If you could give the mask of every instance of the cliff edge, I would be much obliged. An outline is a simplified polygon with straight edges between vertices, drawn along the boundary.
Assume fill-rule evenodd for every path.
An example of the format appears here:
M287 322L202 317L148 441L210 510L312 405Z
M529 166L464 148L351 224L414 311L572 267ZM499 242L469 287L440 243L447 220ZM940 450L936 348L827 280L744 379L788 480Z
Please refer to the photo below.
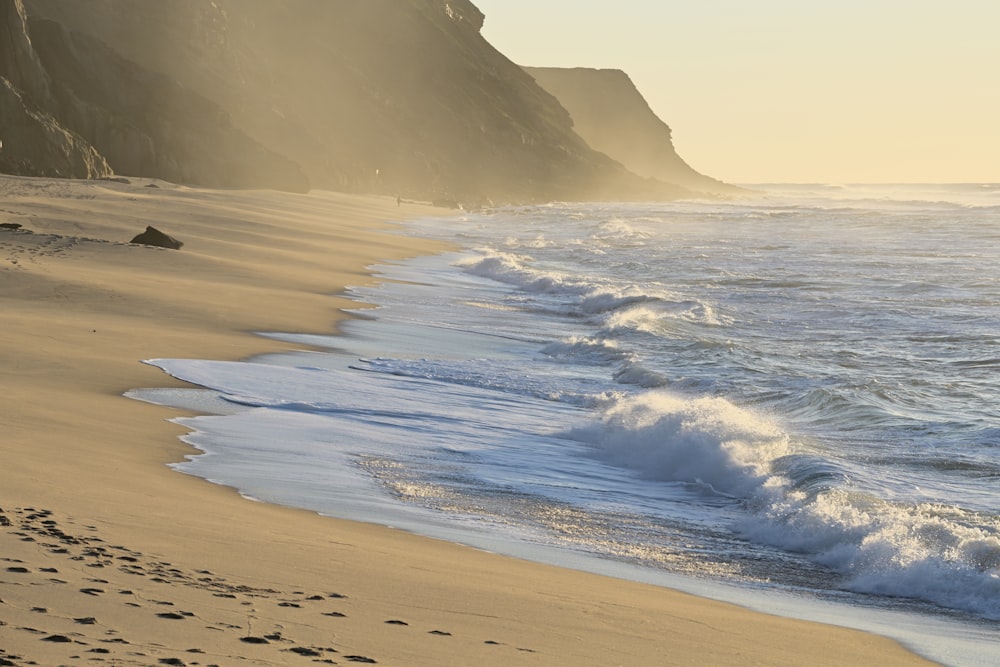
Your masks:
M671 128L658 117L625 72L612 69L524 67L526 71L546 90L555 96L572 117L575 131L593 148L610 156L638 175L680 185L694 191L715 194L735 194L740 189L699 173L687 164L677 153L673 144Z

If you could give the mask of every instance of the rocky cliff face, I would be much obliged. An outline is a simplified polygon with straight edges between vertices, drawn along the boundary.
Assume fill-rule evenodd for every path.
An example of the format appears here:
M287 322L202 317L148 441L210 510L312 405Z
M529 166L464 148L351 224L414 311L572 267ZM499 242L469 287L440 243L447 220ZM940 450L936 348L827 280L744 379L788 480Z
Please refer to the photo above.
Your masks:
M546 68L526 67L526 71L545 89L556 97L572 116L575 130L589 145L613 158L638 175L678 184L695 191L716 194L732 194L739 189L696 172L677 153L673 145L671 129L652 110L626 73L619 70L579 68Z
M307 189L307 181L296 164L268 150L234 128L227 114L216 105L156 72L151 72L123 58L105 44L85 34L71 31L56 22L27 17L22 0L0 0L0 95L0 171L19 174L101 179L117 172L220 187L269 187L297 190Z
M106 161L87 141L67 127L52 112L53 102L52 83L35 52L28 34L25 11L21 0L0 0L0 143L0 172L25 175L82 178L100 178L110 174L111 170Z
M118 173L153 176L180 183L195 183L212 187L266 187L305 192L309 184L296 163L264 147L234 127L228 114L218 105L181 86L163 74L149 71L123 58L100 41L88 35L70 31L54 21L32 18L27 26L38 57L52 81L55 114L97 148Z
M589 145L573 130L570 114L535 79L490 46L480 35L483 15L469 0L89 0L23 0L29 19L26 29L33 60L11 66L25 81L49 90L45 110L99 152L117 172L208 185L263 186L300 189L306 186L431 198L442 197L475 203L555 199L663 199L690 194L678 185L636 175ZM22 0L0 0L19 8Z

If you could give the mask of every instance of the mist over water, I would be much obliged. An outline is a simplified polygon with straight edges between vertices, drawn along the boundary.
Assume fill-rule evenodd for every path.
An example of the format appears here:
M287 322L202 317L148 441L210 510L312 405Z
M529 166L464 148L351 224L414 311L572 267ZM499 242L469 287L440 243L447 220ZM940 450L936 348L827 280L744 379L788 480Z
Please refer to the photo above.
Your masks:
M553 204L416 224L411 232L452 239L464 251L379 269L390 282L352 292L377 308L347 326L344 338L278 336L335 350L270 356L251 363L156 360L168 373L215 390L236 414L181 420L194 430L187 440L205 452L177 468L232 486L257 499L307 507L327 514L380 522L512 553L528 553L530 544L563 553L858 605L976 622L1000 621L1000 382L1000 186L772 186L757 200L630 205Z

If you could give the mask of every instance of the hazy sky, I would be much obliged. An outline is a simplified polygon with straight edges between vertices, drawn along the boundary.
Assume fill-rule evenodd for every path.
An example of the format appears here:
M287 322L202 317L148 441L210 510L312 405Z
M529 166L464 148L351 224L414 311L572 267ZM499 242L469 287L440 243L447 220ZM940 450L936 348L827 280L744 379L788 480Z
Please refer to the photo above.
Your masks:
M653 109L672 128L675 146L686 161L701 172L731 182L1000 182L1000 0L615 0L472 0L487 15L483 35L516 63L524 65L617 68L627 71Z

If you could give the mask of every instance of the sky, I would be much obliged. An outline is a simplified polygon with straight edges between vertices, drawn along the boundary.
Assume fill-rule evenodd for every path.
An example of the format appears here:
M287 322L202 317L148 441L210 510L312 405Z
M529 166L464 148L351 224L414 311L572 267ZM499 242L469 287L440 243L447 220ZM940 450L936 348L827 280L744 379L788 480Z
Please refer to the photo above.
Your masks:
M482 35L515 63L532 66L615 68L626 71L659 117L672 128L675 148L699 172L733 183L1000 182L1000 0L599 0L472 0L487 15Z

